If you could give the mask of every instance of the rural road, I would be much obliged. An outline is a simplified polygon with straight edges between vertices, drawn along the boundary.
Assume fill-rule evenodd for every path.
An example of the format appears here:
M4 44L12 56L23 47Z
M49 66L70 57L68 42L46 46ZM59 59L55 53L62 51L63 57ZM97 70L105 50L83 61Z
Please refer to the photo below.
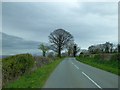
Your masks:
M77 61L77 60L74 59L76 58L67 58L61 62L52 73L46 82L43 88L97 88L101 89L106 88L118 88L118 76L114 74L98 69L88 65L82 63Z

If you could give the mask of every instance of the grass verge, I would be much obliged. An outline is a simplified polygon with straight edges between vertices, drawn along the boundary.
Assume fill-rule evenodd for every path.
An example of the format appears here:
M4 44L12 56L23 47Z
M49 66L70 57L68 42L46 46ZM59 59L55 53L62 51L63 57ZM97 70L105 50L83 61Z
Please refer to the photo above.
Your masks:
M0 71L2 71L2 59L0 59Z
M37 69L37 70L30 74L25 74L25 75L21 77L17 80L13 82L8 84L8 85L5 86L5 88L42 88L48 78L49 77L51 73L62 60L63 58L56 60L50 64L49 64Z
M110 61L98 60L94 59L96 58L84 57L76 57L77 60L81 62L92 66L106 71L113 73L120 76L120 71L119 73L120 69L118 65L118 62L114 61Z
M2 67L2 59L0 59L0 70Z

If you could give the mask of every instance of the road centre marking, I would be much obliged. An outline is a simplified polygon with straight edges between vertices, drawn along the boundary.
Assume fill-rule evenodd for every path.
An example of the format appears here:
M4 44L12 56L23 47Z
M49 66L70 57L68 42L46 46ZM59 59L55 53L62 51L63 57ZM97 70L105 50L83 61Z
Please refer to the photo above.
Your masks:
M78 62L77 59L76 62Z
M80 68L77 66L72 62L71 62L78 70Z
M74 65L78 70L79 68L79 67L75 65Z
M102 89L98 84L94 81L87 75L83 72L81 73L85 76L93 83L99 88Z

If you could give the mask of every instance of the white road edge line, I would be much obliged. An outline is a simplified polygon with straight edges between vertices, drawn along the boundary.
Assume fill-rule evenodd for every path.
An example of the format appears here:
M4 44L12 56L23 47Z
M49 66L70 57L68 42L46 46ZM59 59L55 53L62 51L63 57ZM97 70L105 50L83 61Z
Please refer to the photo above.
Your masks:
M84 75L92 82L93 82L98 88L103 89L94 81L87 75L83 72L81 73Z
M74 66L78 69L80 68L75 65Z

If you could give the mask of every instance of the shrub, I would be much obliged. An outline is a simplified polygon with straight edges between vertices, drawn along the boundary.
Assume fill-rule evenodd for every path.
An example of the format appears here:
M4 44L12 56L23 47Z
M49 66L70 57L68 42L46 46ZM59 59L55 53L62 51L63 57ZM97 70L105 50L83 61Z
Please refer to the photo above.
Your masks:
M38 56L34 56L34 57L36 64L37 68L41 67L47 64L49 64L55 60L56 59L58 58L54 57L44 57Z
M94 59L98 60L102 59L101 58L100 54L96 54L94 57Z
M2 73L3 81L3 85L8 82L17 78L27 72L29 72L34 65L34 57L33 59L32 55L28 54L18 54L20 55L11 56L3 59L2 62Z
M115 53L117 54L113 54L110 60L113 64L113 66L115 62L116 64L114 65L118 66L119 70L120 68L120 53Z
M116 61L120 61L120 53L115 53L117 54L113 54L110 60L113 61L113 60Z

